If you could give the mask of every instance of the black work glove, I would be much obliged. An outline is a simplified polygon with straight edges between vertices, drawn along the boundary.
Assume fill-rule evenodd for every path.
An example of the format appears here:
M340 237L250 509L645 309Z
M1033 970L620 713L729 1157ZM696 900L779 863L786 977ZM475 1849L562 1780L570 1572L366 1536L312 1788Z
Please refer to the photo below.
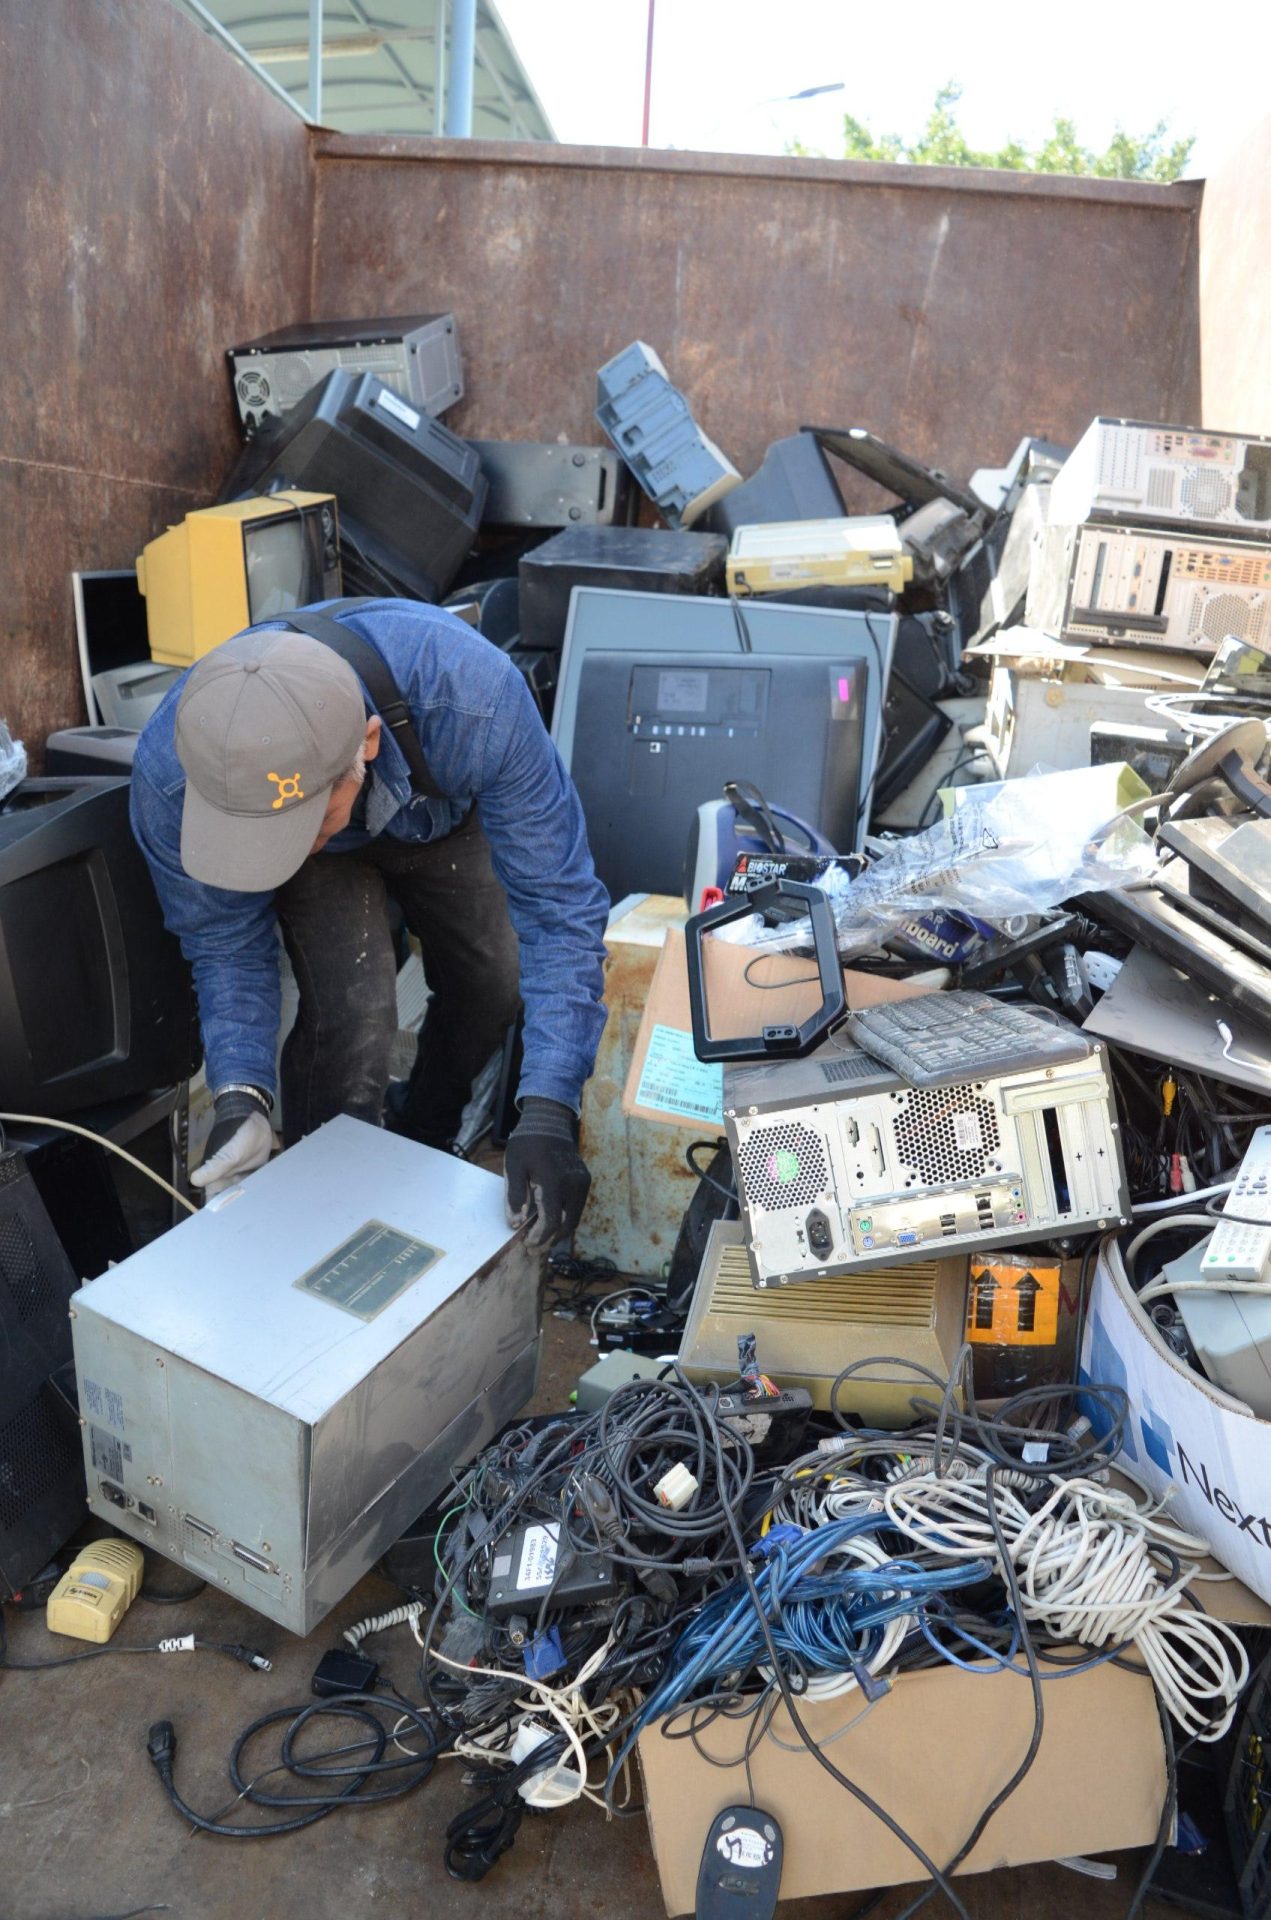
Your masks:
M200 1168L190 1176L190 1185L204 1190L206 1199L213 1198L266 1163L273 1149L273 1133L269 1118L271 1104L265 1092L236 1086L220 1094L215 1099L213 1124Z
M520 1119L508 1139L505 1156L505 1201L509 1223L520 1226L534 1213L537 1217L527 1237L529 1247L545 1247L574 1234L589 1192L591 1177L577 1149L577 1119L569 1107L549 1099L528 1095L521 1104Z

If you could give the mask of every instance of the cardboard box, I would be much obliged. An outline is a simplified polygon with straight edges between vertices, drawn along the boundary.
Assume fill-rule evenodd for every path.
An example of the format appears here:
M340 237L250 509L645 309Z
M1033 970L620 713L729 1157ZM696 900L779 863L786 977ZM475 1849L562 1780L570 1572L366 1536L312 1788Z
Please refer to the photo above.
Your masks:
M858 1692L835 1701L803 1703L800 1716L829 1759L874 1798L943 1867L1027 1752L1034 1720L1028 1679L998 1670L967 1672L946 1666L897 1676L890 1692L865 1712ZM1152 1683L1147 1677L1107 1665L1045 1684L1043 1736L1035 1762L959 1870L960 1874L1147 1845L1154 1841L1164 1803L1167 1770ZM785 1842L781 1900L918 1881L923 1871L908 1849L806 1753L782 1706L750 1759L756 1804L778 1816ZM688 1739L667 1740L655 1724L637 1743L651 1833L667 1914L692 1912L704 1837L717 1813L746 1796L743 1768L723 1770L697 1754ZM1265 1630L1271 1623L1271 1607L1237 1579L1210 1578L1192 1589L1203 1612L1236 1626ZM740 1761L750 1722L718 1719L698 1732L698 1741L713 1761ZM1214 1561L1204 1561L1202 1573L1221 1574Z
M1169 1349L1130 1287L1116 1240L1104 1242L1096 1267L1082 1344L1080 1380L1122 1386L1128 1394L1131 1411L1121 1459L1130 1473L1154 1493L1168 1497L1173 1520L1207 1540L1216 1559L1264 1600L1271 1600L1271 1425L1193 1370Z
M843 1736L828 1742L863 1708L859 1694L801 1706L801 1717L830 1760L883 1806L942 1867L962 1845L984 1808L1014 1772L1027 1749L1033 1726L1031 1691L1026 1678L999 1671L970 1673L948 1666L899 1676L891 1690ZM1152 1685L1146 1677L1105 1666L1046 1684L1044 1733L1034 1764L958 1873L1151 1844L1158 1826L1167 1782L1163 1745ZM769 1730L796 1752L763 1737L750 1760L756 1804L778 1817L785 1837L781 1900L922 1880L922 1869L907 1848L803 1750L783 1707ZM638 1741L646 1805L667 1914L692 1912L703 1842L714 1816L747 1795L743 1769L723 1770L695 1752L691 1741L665 1739L655 1724ZM740 1760L750 1723L718 1718L697 1735L702 1749L716 1761Z
M684 933L672 926L667 934L648 995L622 1097L623 1113L662 1124L723 1130L723 1065L697 1061L693 1048ZM757 1032L766 1024L789 1021L799 1025L819 1006L822 994L812 959L784 952L767 953L713 939L704 944L704 972L713 1033L722 1038ZM896 982L844 968L848 1006L854 1009L918 995L944 983L943 972ZM746 982L745 972L753 960L763 987Z
M606 931L605 1000L607 1019L592 1076L583 1090L579 1148L592 1173L592 1185L579 1228L579 1244L591 1255L608 1256L623 1275L658 1275L673 1251L681 1220L698 1184L686 1161L686 1149L704 1131L698 1122L654 1128L623 1110L622 1099L661 950L669 928L681 929L688 911L682 898L633 894L614 906Z

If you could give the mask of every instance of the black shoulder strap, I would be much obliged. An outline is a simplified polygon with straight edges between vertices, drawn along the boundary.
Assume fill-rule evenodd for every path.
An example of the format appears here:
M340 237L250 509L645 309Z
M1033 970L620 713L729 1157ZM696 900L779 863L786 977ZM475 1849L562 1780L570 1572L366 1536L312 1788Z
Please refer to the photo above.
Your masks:
M270 622L304 633L334 651L356 671L366 687L377 710L400 749L407 764L413 793L431 798L446 798L431 774L407 706L387 664L372 645L335 616L368 603L364 599L352 598L336 602L324 611L305 609L270 618Z

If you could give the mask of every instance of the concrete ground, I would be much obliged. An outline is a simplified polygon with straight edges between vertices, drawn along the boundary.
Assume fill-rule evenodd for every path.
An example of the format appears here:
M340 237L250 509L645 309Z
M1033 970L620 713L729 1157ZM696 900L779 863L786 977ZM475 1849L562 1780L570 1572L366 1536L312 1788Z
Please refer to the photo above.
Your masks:
M110 1920L139 1911L165 1911L176 1920L411 1920L476 1920L655 1920L664 1912L643 1816L610 1824L591 1806L525 1819L515 1846L478 1886L451 1882L442 1866L443 1829L470 1798L458 1761L443 1761L422 1789L395 1804L335 1814L309 1831L250 1843L193 1834L169 1806L145 1753L147 1730L155 1719L171 1718L178 1737L177 1782L188 1802L207 1813L221 1812L233 1795L225 1768L233 1739L253 1718L282 1706L306 1704L313 1665L351 1621L395 1604L401 1595L379 1576L370 1576L305 1643L212 1591L179 1608L136 1603L117 1635L120 1645L182 1633L251 1644L274 1660L273 1672L261 1675L211 1653L104 1659L46 1673L0 1673L0 1920ZM974 1920L1120 1920L1137 1877L1140 1855L1119 1855L1115 1884L1096 1882L1054 1865L1007 1870L962 1880L960 1890ZM592 1355L581 1325L548 1320L538 1410L559 1407ZM49 1638L41 1615L8 1613L10 1653L17 1661L50 1658L71 1646ZM399 1628L373 1643L389 1675L404 1692L417 1698L412 1640ZM788 1904L788 1920L849 1920L866 1896L854 1894ZM915 1890L897 1889L881 1897L875 1920L895 1920Z

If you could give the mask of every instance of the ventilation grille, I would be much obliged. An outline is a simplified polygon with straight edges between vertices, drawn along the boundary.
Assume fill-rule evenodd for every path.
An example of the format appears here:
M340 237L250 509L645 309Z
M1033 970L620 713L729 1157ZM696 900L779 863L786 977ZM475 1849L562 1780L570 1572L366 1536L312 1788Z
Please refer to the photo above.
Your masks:
M745 1248L736 1244L724 1246L705 1312L755 1322L862 1324L928 1328L934 1321L938 1264L930 1261L816 1279L786 1288L755 1289ZM808 1364L813 1367L818 1355L809 1347Z
M1138 490L1142 443L1140 435L1136 431L1123 429L1105 430L1100 448L1099 469L1099 481L1103 488L1118 493L1133 492Z
M13 1299L19 1322L28 1323L51 1311L56 1303L55 1290L40 1258L26 1223L19 1213L0 1214L0 1276L7 1285Z
M1178 547L1173 552L1173 571L1176 576L1207 581L1220 585L1258 588L1271 585L1271 561L1264 548L1251 548L1249 552L1237 554L1230 549L1217 551L1208 549Z
M72 1473L79 1474L82 1469L82 1449L78 1429L67 1410L46 1385L32 1402L0 1425L0 1530L16 1526Z
M824 1192L828 1183L823 1144L819 1135L800 1123L757 1128L740 1148L738 1155L739 1175L748 1203L772 1211L806 1207Z
M1182 487L1182 505L1189 513L1199 518L1217 518L1230 507L1232 500L1232 488L1228 479L1220 472L1202 468L1185 471Z
M1162 467L1150 468L1146 497L1146 505L1157 510L1171 510L1174 506L1177 475L1175 471Z
M1204 636L1216 645L1230 635L1244 641L1258 643L1262 638L1268 626L1267 607L1232 593L1207 594L1201 593L1196 595L1189 611L1188 630L1192 636Z
M869 1056L862 1052L845 1055L839 1059L820 1063L823 1077L829 1083L840 1083L871 1078L879 1072L878 1064Z
M896 1149L902 1163L928 1185L984 1175L1001 1144L996 1111L991 1101L980 1096L972 1085L911 1090L893 1120Z

